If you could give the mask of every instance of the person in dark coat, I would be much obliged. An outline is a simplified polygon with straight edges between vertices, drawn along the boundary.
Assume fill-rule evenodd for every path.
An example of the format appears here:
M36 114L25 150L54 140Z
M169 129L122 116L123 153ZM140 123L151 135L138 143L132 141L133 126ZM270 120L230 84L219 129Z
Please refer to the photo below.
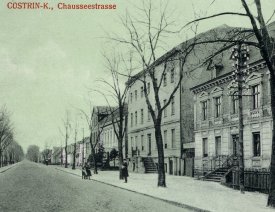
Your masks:
M88 163L85 163L85 168L88 179L90 180L91 174L92 176L91 172L90 167Z
M124 161L122 167L122 176L125 181L126 184L127 182L127 178L129 177L128 170L128 165L126 161Z

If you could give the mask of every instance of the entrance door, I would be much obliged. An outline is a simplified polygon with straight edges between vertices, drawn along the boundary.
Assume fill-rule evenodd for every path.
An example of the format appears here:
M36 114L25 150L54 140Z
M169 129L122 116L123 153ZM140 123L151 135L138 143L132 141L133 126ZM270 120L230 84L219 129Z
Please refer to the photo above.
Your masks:
M152 155L151 154L151 134L149 134L147 135L148 147L148 156Z
M169 160L169 174L172 175L173 175L173 160Z
M237 156L238 152L238 144L239 136L237 135L232 135L232 152L234 156Z

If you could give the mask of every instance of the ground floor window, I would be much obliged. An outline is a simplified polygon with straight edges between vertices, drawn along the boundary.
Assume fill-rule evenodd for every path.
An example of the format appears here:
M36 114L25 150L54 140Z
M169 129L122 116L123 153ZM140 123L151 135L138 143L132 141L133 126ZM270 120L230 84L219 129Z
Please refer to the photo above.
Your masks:
M221 154L221 136L216 136L215 139L215 152L216 156L222 155Z
M208 139L207 138L203 138L203 157L208 157Z
M258 132L254 133L253 134L253 153L254 157L260 156L261 154L261 148L260 137L260 133Z

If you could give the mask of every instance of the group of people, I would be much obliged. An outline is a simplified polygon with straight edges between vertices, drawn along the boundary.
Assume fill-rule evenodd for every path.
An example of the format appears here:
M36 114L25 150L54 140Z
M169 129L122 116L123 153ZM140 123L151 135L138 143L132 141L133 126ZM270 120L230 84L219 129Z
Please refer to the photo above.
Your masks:
M91 176L92 176L90 168L90 166L87 162L83 165L85 166L82 166L82 179L89 179L89 181Z
M90 168L91 168L89 164L87 162L83 165L85 166L82 166L82 179L89 179L89 181L91 176L92 176ZM122 176L125 181L126 184L129 181L127 180L129 176L128 171L128 165L126 161L124 161L122 167Z

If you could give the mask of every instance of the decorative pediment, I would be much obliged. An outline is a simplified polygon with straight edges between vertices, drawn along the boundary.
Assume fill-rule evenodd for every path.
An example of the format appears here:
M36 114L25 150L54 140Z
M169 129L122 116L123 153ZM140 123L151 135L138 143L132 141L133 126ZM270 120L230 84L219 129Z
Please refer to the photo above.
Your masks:
M228 87L229 90L234 89L238 88L236 87L238 86L236 81L234 80L232 80L227 87Z
M214 88L210 93L212 94L220 92L221 92L224 90L220 87L217 86L215 87Z
M204 91L199 95L199 99L200 98L208 97L208 93Z
M263 74L255 72L254 72L250 74L245 81L247 83L249 83L251 81L257 81L259 83L261 81Z

